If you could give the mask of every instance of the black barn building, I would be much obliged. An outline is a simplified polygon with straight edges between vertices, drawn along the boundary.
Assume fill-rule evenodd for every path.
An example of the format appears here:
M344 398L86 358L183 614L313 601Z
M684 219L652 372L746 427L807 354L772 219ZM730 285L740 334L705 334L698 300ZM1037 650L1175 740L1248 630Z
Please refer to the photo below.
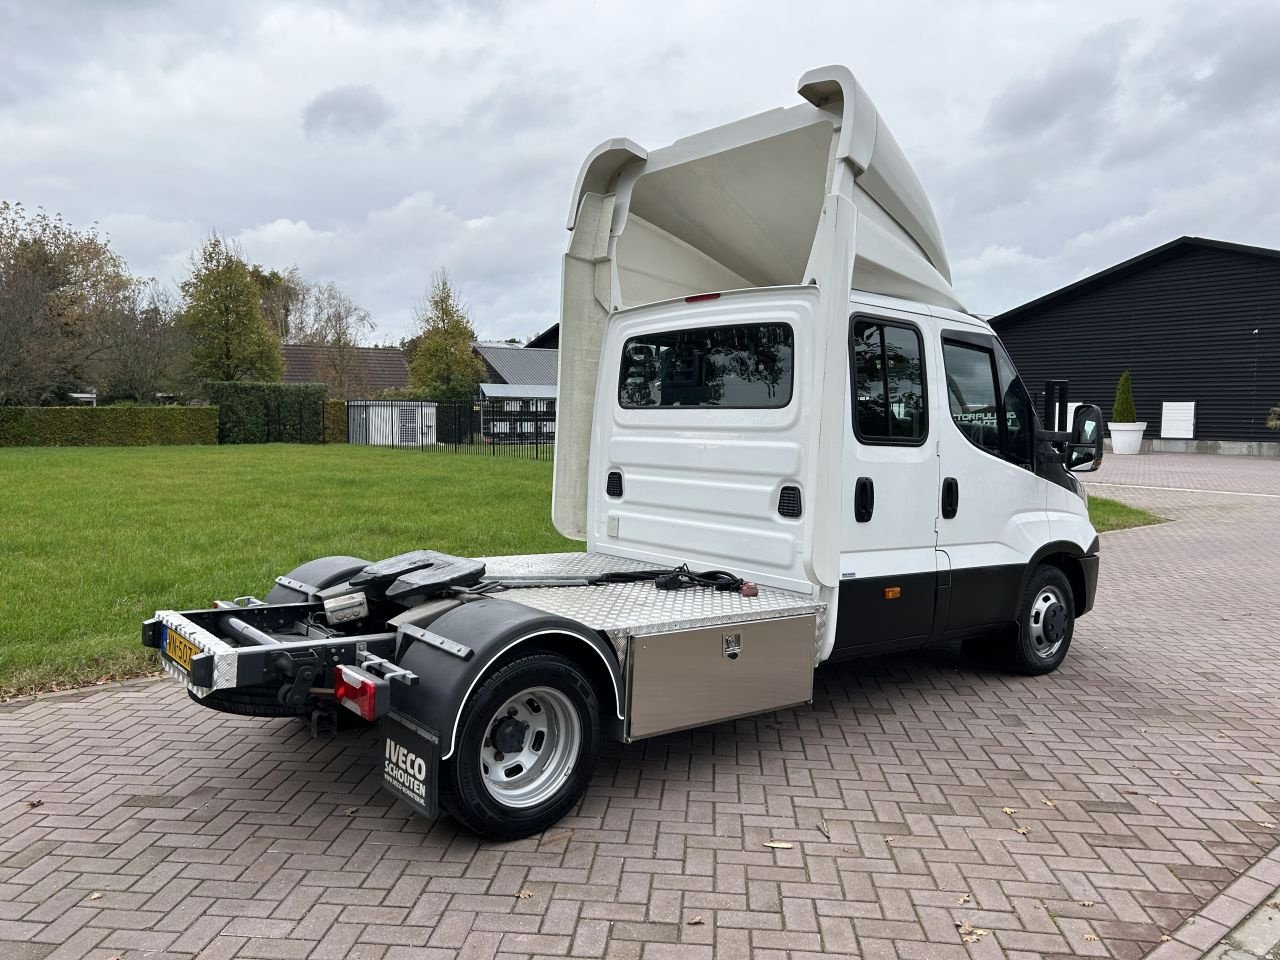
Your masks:
M1194 441L1280 442L1280 434L1265 427L1269 409L1280 404L1280 251L1193 237L1183 237L990 319L1031 391L1042 390L1045 379L1068 378L1071 401L1096 403L1109 420L1117 380L1124 369L1131 371L1138 420L1148 422L1145 437L1165 449L1179 449L1177 443L1161 443L1163 403L1195 401Z

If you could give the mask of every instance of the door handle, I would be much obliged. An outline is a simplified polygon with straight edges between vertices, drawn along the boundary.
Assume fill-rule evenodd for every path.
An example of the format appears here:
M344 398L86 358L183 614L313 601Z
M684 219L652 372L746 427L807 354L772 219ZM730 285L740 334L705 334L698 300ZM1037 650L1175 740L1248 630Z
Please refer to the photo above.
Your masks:
M855 487L854 506L855 520L859 523L868 522L872 517L874 509L874 485L871 477L858 477Z
M948 477L943 480L941 499L941 510L943 519L951 519L955 517L958 511L959 499L958 481L953 477Z

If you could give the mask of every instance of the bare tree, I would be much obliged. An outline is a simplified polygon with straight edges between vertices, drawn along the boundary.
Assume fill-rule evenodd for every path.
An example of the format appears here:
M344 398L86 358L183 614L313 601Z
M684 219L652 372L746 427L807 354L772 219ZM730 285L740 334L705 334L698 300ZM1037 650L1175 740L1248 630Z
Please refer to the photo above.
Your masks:
M333 282L310 285L304 298L302 311L294 316L290 331L290 342L320 347L318 369L319 374L334 396L344 398L358 395L368 389L358 351L375 327L369 312L358 305Z
M273 269L268 271L258 264L250 267L250 274L259 291L262 315L283 343L299 342L293 330L296 320L305 309L309 288L296 265L283 271Z
M155 402L158 393L183 393L191 387L190 342L179 322L181 307L174 294L154 281L135 283L130 297L123 300L117 309L105 312L94 326L91 336L97 345L90 369L100 394L113 398L127 398L146 403Z

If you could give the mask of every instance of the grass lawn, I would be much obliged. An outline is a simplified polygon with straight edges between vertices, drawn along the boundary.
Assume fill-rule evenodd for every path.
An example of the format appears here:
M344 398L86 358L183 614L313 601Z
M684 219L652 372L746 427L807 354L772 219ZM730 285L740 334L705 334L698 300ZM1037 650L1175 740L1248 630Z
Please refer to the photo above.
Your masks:
M550 522L551 463L530 460L347 446L269 446L19 449L0 451L0 698L153 671L156 665L139 643L139 623L158 608L189 609L247 593L265 595L276 576L320 555L345 554L376 559L423 547L469 556L573 550L581 546L558 536Z
M247 593L266 595L275 577L318 555L350 554L376 560L422 546L466 556L564 551L581 548L556 534L550 522L551 463L530 460L346 446L269 446L22 449L0 451L0 698L152 672L156 662L139 644L139 624L158 608L191 609ZM1095 496L1089 508L1099 532L1155 522L1159 517Z
M1095 528L1099 533L1163 522L1163 519L1147 511L1127 505L1115 500L1091 496L1089 500L1089 510L1090 518Z

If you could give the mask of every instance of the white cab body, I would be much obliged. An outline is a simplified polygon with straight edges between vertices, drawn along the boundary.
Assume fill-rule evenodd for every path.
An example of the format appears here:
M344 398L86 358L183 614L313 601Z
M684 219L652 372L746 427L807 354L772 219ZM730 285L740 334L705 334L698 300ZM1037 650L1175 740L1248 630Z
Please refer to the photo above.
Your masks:
M1011 622L1031 568L1048 557L1090 558L1096 539L1075 479L1036 460L1036 416L1027 393L989 325L964 313L953 291L943 240L924 190L869 98L845 68L829 66L800 78L801 103L703 132L651 152L626 139L605 142L587 157L574 191L564 269L553 521L563 535L586 541L590 552L650 562L727 570L756 582L810 595L828 606L817 660L893 649ZM1075 606L1084 613L1092 601L1088 570Z

